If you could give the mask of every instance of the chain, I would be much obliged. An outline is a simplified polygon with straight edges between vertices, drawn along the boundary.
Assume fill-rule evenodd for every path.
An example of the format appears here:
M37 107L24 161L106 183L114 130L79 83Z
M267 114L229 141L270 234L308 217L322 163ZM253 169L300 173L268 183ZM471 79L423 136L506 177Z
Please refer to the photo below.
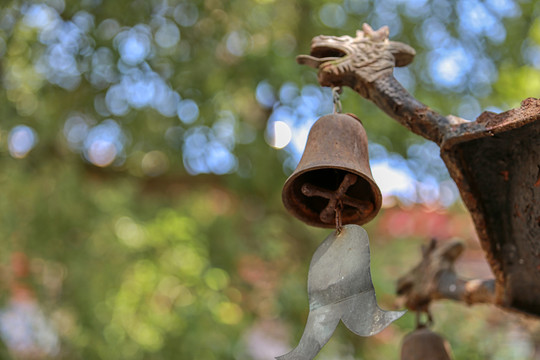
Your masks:
M416 310L416 327L418 328L429 327L433 326L434 321L431 313L428 307L425 308L420 310ZM426 316L426 320L422 322L422 315L425 314Z
M333 104L333 112L336 113L341 113L342 111L342 107L340 99L340 95L342 92L342 88L340 87L334 87L332 88Z

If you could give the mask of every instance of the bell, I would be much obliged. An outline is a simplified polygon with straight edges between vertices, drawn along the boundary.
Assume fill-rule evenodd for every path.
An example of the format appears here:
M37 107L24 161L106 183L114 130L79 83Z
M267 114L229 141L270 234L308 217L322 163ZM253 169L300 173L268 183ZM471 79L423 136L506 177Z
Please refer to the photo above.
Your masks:
M311 128L304 153L296 169L286 182L283 189L282 196L283 203L290 213L299 219L310 225L328 228L336 227L337 222L345 224L356 224L360 225L366 223L375 217L381 207L382 195L372 176L369 164L367 135L359 119L351 114L341 114L335 113L321 117Z
M451 360L451 352L449 343L438 334L425 327L420 327L407 335L403 341L401 352L401 360Z

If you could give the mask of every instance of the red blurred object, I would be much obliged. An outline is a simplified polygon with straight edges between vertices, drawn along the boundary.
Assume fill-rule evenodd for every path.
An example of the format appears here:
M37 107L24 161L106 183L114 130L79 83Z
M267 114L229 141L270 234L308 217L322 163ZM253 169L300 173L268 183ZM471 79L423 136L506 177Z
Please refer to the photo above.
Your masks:
M28 258L25 253L21 252L16 252L11 255L11 265L13 274L15 278L21 278L29 276L29 262Z
M440 210L432 210L422 206L417 206L409 209L405 209L398 207L388 209L382 213L378 226L378 230L384 235L394 238L399 238L412 237L446 239L454 237L458 237L466 239L477 239L473 224L470 218L464 214L455 214Z

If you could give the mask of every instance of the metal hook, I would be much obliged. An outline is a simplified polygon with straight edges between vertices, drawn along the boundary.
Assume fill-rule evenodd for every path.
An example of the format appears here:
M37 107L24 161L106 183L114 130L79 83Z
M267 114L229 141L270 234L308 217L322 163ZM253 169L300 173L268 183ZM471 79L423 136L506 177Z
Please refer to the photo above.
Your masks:
M430 327L433 326L434 322L432 315L429 309L430 308L426 308L422 310L418 310L416 313L416 327L417 329L426 327ZM424 314L426 315L426 320L424 323L421 318L423 313Z
M333 112L336 113L342 113L342 105L340 99L340 95L342 92L342 88L340 87L333 87L332 89L333 103Z

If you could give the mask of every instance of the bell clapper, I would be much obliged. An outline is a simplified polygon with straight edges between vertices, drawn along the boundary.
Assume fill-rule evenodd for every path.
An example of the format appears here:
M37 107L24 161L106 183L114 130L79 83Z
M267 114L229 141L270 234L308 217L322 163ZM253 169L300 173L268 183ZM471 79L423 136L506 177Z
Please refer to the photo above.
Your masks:
M323 189L309 183L302 184L301 193L308 197L321 197L329 200L327 205L320 213L319 217L323 223L330 224L335 220L339 202L340 219L344 205L347 205L356 208L361 212L368 211L372 211L373 206L370 202L350 197L346 193L349 188L356 183L358 177L355 175L350 173L345 175L339 186L336 190Z

